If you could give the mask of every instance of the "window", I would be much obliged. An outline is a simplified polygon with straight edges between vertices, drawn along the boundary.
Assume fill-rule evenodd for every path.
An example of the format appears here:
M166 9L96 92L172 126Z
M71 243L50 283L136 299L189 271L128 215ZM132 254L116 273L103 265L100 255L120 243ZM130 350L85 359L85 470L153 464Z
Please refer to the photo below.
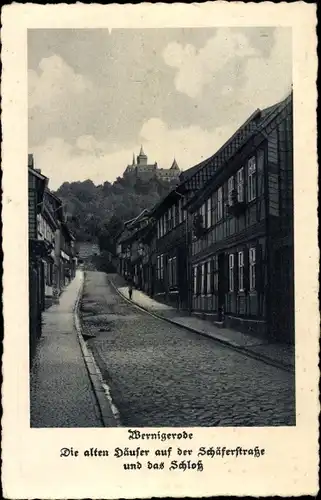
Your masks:
M171 275L170 282L170 286L171 286L175 287L177 284L177 261L176 257L174 257L169 260L171 260L171 264L170 277Z
M209 228L211 227L212 223L211 217L212 211L212 200L210 197L207 201L207 208L206 223L207 221L206 227Z
M234 291L234 254L230 254L229 257L229 291L232 292Z
M209 261L207 264L207 294L210 295L211 293L211 286L212 272L212 263Z
M163 255L157 257L157 278L158 280L162 280L163 278Z
M213 226L216 223L217 219L217 192L216 192L212 194L212 218L211 222Z
M200 212L202 216L203 227L205 228L206 226L206 204L204 203L201 207Z
M250 290L255 290L256 286L256 248L250 248L249 253L249 274L250 286Z
M160 238L160 222L158 219L157 224L157 238Z
M203 295L205 292L205 264L202 264L201 267L201 294Z
M202 280L201 282L202 273L201 271L202 267L203 266L199 265L197 267L197 277L196 279L197 283L196 288L197 294L198 296L201 292L201 290Z
M242 251L238 253L238 275L239 291L244 291L244 252Z
M197 266L194 266L193 271L193 277L194 291L194 295L197 295Z
M164 278L164 257L162 254L160 257L160 280L163 280Z
M223 216L223 189L221 186L218 190L217 195L217 221L219 221Z
M166 233L168 229L168 213L165 213L163 217L164 227L164 233L162 234L166 234Z
M238 202L243 202L244 200L244 168L242 167L237 173L237 198Z
M255 157L253 157L249 159L248 164L248 201L253 201L256 197L256 161Z
M182 200L180 197L178 204L178 211L179 223L181 223L183 219L182 208Z
M168 261L168 285L171 286L172 286L172 261L171 257Z
M216 295L217 295L218 289L218 261L217 256L214 256L213 261L212 259L211 264L212 270L211 268L212 276L212 284L211 289L213 294Z
M176 225L176 206L175 203L172 207L172 218L173 222L172 224L174 228Z
M173 225L172 211L172 207L170 207L167 213L168 221L168 228L167 228L169 232L172 229Z
M232 206L233 200L233 196L232 198L234 187L234 178L233 176L228 179L228 205L231 206Z

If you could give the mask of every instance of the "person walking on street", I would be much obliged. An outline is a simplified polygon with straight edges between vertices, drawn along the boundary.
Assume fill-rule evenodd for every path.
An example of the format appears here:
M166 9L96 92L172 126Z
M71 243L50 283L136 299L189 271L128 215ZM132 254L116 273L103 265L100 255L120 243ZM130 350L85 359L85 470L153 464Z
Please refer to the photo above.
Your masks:
M132 284L130 282L128 290L129 292L129 299L132 300L133 288Z

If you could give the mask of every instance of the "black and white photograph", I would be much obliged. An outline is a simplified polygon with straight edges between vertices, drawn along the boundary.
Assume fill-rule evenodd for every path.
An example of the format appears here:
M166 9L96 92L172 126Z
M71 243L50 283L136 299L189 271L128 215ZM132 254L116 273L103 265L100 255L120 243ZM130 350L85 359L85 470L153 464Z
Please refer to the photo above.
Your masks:
M295 362L293 198L293 108L291 28L243 28L215 27L206 29L91 29L37 29L28 31L29 221L31 400L31 427L167 426L295 426Z
M109 498L197 498L219 496L315 496L318 489L319 340L320 332L317 226L317 63L316 14L314 6L303 2L281 3L206 2L197 4L11 4L2 11L2 127L4 316L2 477L5 498Z

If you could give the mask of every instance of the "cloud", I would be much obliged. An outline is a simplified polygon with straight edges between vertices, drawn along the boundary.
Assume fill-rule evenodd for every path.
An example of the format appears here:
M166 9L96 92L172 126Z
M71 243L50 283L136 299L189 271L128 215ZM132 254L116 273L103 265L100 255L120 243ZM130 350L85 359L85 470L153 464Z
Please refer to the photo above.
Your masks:
M211 93L214 99L218 99L222 95L230 98L235 96L237 103L251 102L253 106L260 107L284 97L290 87L292 78L291 28L276 28L274 32L274 43L268 56L264 57L262 52L250 46L249 40L245 34L233 29L219 28L213 38L212 36L198 52L192 44L183 46L177 43L169 43L163 52L163 58L166 64L176 69L175 82L176 89L192 98L200 97L205 86L211 83Z
M219 28L214 37L211 37L201 49L197 51L195 47L190 44L183 46L175 42L168 44L163 53L163 57L166 64L172 67L176 68L175 85L177 90L188 95L192 98L196 98L201 93L204 86L215 79L217 76L232 58L243 58L255 56L258 52L250 46L249 41L244 34L228 28Z
M284 98L290 92L292 83L292 33L290 28L281 28L274 31L274 42L269 57L265 58L260 57L250 58L247 62L245 69L247 78L243 86L240 90L239 98L241 102L250 102L253 107L259 107L271 105Z
M191 126L186 128L171 129L161 120L157 118L150 118L142 127L136 144L128 144L124 146L120 146L112 152L107 142L97 141L95 137L87 135L78 137L73 145L58 137L49 138L41 145L35 147L29 152L34 154L36 167L41 169L44 175L49 176L51 189L56 189L65 181L83 181L89 178L96 184L115 180L117 176L121 176L128 164L132 162L133 151L138 154L141 142L151 164L157 161L159 167L167 169L171 166L174 156L182 170L191 167L214 153L234 131L232 127L217 128L212 131L207 131L198 126Z
M161 162L163 167L168 168L172 163L174 156L182 169L189 168L211 155L223 144L234 131L233 126L222 127L211 130L205 130L196 125L174 129L170 129L163 121L157 118L150 118L143 126L140 133L146 154L148 150L152 155L154 161Z
M91 81L86 77L77 73L58 55L53 55L47 58L43 58L40 62L37 71L33 70L29 70L28 77L29 108L32 109L37 107L47 111L53 112L59 110L63 112L68 101L72 96L81 97L86 91L91 91L93 86Z

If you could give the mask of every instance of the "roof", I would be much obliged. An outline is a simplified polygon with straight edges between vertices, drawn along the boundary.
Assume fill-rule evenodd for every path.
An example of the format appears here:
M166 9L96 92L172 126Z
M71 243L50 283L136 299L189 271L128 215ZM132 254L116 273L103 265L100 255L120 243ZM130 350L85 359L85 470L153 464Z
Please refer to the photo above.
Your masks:
M62 205L63 201L62 203L62 200L58 197L51 191L47 188L46 190L46 194L50 195L53 198L60 204Z
M179 167L177 163L175 157L172 164L173 165L169 168L172 169L179 170Z
M35 168L28 167L28 172L32 175L33 175L39 179L47 183L48 183L49 179L49 178L40 173L39 170L33 169Z
M135 217L134 218L124 222L125 227L126 226L130 225L135 222L139 222L137 221L143 217L143 216L149 212L147 209L143 209L143 211Z
M141 144L140 154L139 152L139 157L146 157L147 159L147 155L144 153L142 145Z
M51 225L52 227L57 228L59 227L56 219L53 213L52 212L44 202L44 211L43 213L45 217L46 217L48 221Z
M244 140L232 153L226 160L222 162L217 172L218 175L224 168L227 162L231 160L240 149L248 142L250 138L262 131L273 118L289 103L292 98L292 91L285 99L269 107L262 110L257 110L232 137L235 137L238 131L252 120L256 120L252 130ZM198 207L202 202L203 195L209 191L214 179L216 175L210 178L209 180L185 206L191 205L193 207ZM216 156L221 152L223 148L227 146L230 141L227 142L212 158Z

